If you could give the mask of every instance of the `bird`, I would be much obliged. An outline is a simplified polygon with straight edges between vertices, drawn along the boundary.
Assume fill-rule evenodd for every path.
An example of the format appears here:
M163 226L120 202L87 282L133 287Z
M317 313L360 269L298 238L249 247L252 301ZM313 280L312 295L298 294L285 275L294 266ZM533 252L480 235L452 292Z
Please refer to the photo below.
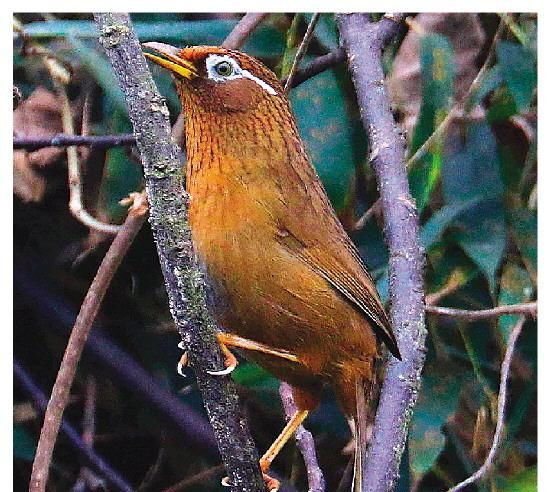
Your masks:
M157 42L143 43L146 58L169 71L173 75L185 122L186 188L190 196L188 212L194 251L208 278L208 303L220 328L217 338L225 358L225 369L212 372L217 375L229 374L236 366L235 349L279 379L290 383L297 410L281 433L259 461L269 490L278 490L279 482L267 474L272 462L284 445L306 418L319 404L322 387L331 386L340 407L355 431L355 448L353 492L361 491L362 465L367 443L367 426L372 420L386 352L401 360L396 337L374 282L353 243L340 223L305 149L288 98L276 75L259 60L242 52L215 46L193 46L180 48Z

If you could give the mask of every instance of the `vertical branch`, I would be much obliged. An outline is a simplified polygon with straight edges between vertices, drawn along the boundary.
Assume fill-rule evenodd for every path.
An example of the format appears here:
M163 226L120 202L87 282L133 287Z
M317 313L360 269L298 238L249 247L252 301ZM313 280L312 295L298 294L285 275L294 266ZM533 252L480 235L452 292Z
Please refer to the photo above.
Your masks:
M393 358L389 363L376 417L372 440L365 465L362 491L388 492L394 489L398 478L400 461L406 443L408 427L420 385L420 376L425 358L425 346L424 299L422 274L424 259L419 240L416 208L409 192L405 163L405 152L404 143L391 112L388 98L384 84L384 76L381 57L383 46L394 37L399 29L400 15L386 15L378 23L371 22L366 14L351 14L338 17L341 40L347 53L349 66L357 94L363 124L371 145L372 164L376 173L381 198L385 224L384 231L390 254L389 267L392 322L403 358L401 362Z
M190 362L195 371L206 409L215 434L220 452L228 473L232 491L265 491L265 485L258 464L258 457L245 420L239 408L235 386L229 377L210 376L207 371L223 368L223 359L215 338L215 325L206 307L206 286L203 273L195 260L187 217L188 196L184 188L180 152L171 140L167 108L154 83L127 14L96 13L95 18L100 30L100 41L107 54L126 99L144 169L146 187L150 209L150 221L168 293L172 316L189 352Z

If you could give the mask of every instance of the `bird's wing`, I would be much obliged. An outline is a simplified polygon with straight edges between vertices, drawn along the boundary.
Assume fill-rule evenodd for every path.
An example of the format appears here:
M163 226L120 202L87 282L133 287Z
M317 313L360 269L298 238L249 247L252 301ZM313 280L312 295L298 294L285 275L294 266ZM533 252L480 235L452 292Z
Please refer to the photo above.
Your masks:
M399 349L388 318L373 281L361 260L357 251L341 227L330 227L334 233L333 237L318 238L313 237L303 238L303 226L297 230L288 223L289 227L285 227L285 233L280 236L280 241L292 254L300 259L324 279L347 300L363 313L372 323L375 330L385 343L394 356L401 360Z

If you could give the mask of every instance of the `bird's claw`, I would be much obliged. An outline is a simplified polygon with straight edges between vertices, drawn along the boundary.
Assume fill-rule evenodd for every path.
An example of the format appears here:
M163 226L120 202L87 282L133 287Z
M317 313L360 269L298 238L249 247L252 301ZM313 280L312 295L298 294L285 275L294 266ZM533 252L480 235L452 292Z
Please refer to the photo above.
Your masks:
M225 345L221 345L222 351L225 357L224 361L225 369L220 370L206 371L209 375L218 376L222 376L230 374L234 371L238 364L238 360Z
M279 490L280 486L280 482L276 479L275 479L264 473L263 472L263 477L269 491L270 492L276 492ZM229 481L229 477L224 477L221 481L221 485L224 487L230 487L231 485Z
M212 371L208 370L206 371L209 375L216 376L220 376L227 375L233 372L237 366L237 363L233 363L229 365L229 366L222 370L218 370Z
M179 360L177 364L177 372L180 376L185 377L184 369L188 364L188 354L186 350L185 352L185 346L182 340L178 344L178 348L179 348L184 351Z

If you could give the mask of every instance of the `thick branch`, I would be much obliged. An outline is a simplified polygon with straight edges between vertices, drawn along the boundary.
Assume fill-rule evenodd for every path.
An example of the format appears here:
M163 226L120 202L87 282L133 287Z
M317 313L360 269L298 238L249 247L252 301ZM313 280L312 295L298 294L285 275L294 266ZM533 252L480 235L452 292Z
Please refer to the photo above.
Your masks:
M397 483L400 462L407 437L407 431L420 384L420 375L424 363L426 330L424 320L424 300L422 276L424 257L419 239L416 207L410 195L404 159L405 153L404 142L391 113L389 101L384 84L384 76L381 58L383 46L398 33L401 16L385 17L377 23L370 22L367 14L352 14L338 16L341 40L347 52L349 66L356 90L363 123L370 142L373 167L376 173L382 204L385 226L384 231L390 254L389 272L392 322L403 358L401 362L393 358L389 362L374 426L373 436L363 474L362 491L392 491Z
M426 312L434 315L445 316L458 317L469 321L473 321L490 318L497 317L504 315L515 314L526 314L535 317L537 313L537 301L522 304L506 305L498 306L490 309L476 310L459 309L444 307L426 305Z
M177 327L189 351L190 358L219 447L233 491L265 491L265 486L258 464L258 457L245 421L239 408L235 386L229 377L212 377L206 371L223 368L223 359L215 339L215 325L206 307L205 280L201 270L195 261L187 217L188 196L184 188L180 153L171 140L167 108L152 79L127 14L94 14L100 29L100 41L106 51L125 96L143 164L150 211L150 220L169 297L171 312Z

